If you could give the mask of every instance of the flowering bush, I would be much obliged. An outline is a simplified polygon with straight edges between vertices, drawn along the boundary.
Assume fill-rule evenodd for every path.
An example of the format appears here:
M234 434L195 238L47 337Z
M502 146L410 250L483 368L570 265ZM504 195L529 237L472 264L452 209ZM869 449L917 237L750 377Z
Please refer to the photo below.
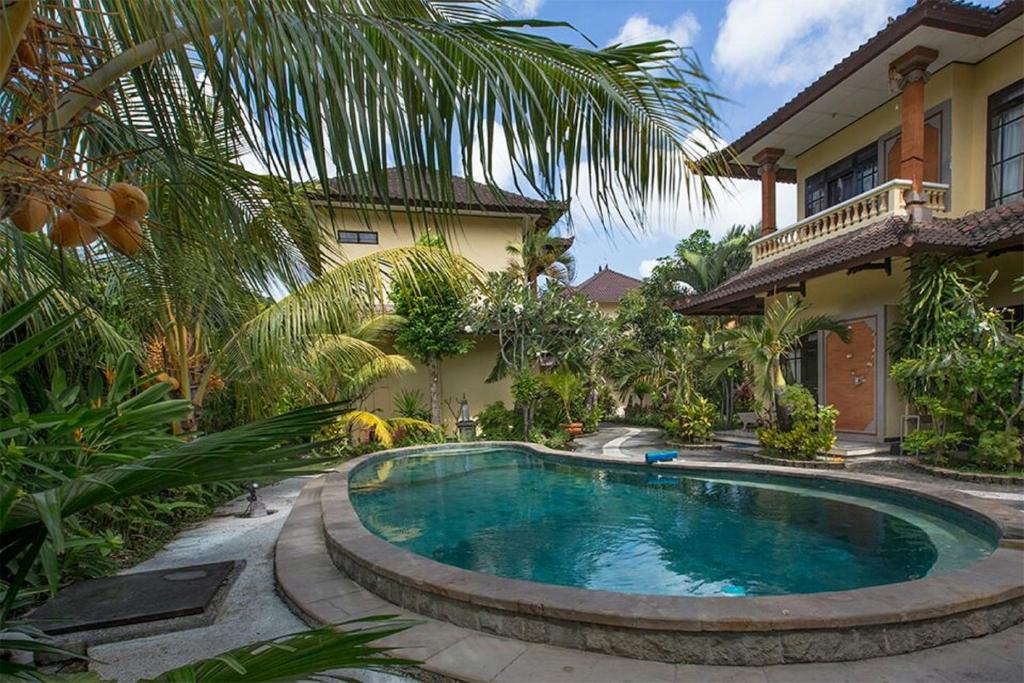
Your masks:
M533 292L528 284L507 273L491 273L487 285L487 295L479 297L470 307L473 329L498 335L499 353L489 379L498 379L509 374L526 370L536 363L565 367L589 377L610 337L609 326L596 305L585 297L573 294L564 287L554 285L539 293Z

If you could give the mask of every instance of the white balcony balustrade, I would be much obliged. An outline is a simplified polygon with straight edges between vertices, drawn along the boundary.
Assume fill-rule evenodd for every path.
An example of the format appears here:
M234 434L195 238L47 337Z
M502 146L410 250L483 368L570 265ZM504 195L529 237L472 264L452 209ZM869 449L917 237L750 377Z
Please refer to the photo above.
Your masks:
M912 188L911 180L895 179L804 219L792 225L751 242L753 264L757 265L797 251L887 217L906 215L904 193ZM937 215L947 212L948 184L924 183L923 188L927 208Z

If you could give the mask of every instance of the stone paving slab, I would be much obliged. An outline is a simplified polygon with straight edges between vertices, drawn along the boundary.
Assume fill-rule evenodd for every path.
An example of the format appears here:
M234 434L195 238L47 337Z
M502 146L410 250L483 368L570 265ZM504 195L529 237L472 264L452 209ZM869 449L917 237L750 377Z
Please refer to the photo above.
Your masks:
M461 639L452 645L444 649L424 662L424 669L462 681L493 681L527 650L529 644L509 639L478 634L474 634ZM542 675L517 679L519 680L549 680Z
M603 655L593 654L542 645L530 645L526 650L493 679L497 683L515 683L523 681L543 681L547 683L572 683L583 680L593 683L673 683L676 679L676 665L658 662L633 660Z
M1016 683L1024 679L1024 626L1016 626L997 634L900 656L829 664L807 664L760 667L725 667L651 662L525 642L494 636L415 615L386 602L386 606L368 613L390 613L417 623L413 627L382 642L401 649L397 654L424 662L420 670L411 673L426 680L491 681L506 683L598 683L616 681L676 681L680 683L790 683L804 680L816 683L910 683L972 681ZM378 598L352 582L333 566L325 550L321 520L303 514L286 522L274 554L279 587L293 607L311 624L318 623L310 608L314 601L304 601L305 588L328 582L336 583L341 597L319 601L324 615L338 620L358 603L349 597L357 592L365 592L368 605ZM304 511L319 506L320 478L303 492ZM319 534L318 553L309 554L307 541L296 545L290 532L303 529L302 539ZM303 563L292 562L289 553L302 553ZM324 608L333 602L333 613Z

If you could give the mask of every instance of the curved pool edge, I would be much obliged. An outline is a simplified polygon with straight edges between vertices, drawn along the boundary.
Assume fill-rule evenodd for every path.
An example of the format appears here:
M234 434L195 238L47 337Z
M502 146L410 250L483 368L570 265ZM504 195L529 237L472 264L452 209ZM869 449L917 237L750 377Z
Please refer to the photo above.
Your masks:
M1001 537L1000 545L990 556L963 570L913 581L838 592L738 598L626 594L537 583L469 571L419 556L377 537L364 527L348 497L349 475L360 466L381 459L436 450L470 450L482 447L511 447L564 458L618 466L637 466L619 459L569 453L518 442L477 442L470 444L393 449L350 460L327 477L320 496L325 539L332 561L355 581L390 602L424 615L478 630L525 640L643 659L677 662L760 665L793 662L837 661L903 653L999 631L1024 620L1024 534L1018 513L1010 508L928 484L872 475L732 463L668 463L657 469L754 473L836 480L916 495L965 512L991 525Z

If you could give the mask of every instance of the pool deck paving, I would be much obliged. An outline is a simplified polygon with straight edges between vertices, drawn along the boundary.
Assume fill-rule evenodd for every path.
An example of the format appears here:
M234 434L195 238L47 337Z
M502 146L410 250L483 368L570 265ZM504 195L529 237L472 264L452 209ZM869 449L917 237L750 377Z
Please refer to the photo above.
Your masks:
M999 633L898 656L827 664L793 664L757 667L707 666L643 661L503 638L416 615L384 601L341 574L325 552L318 479L295 478L264 490L267 506L278 510L277 514L251 521L233 517L246 505L243 497L231 502L210 519L182 533L159 554L133 571L221 560L247 559L247 568L231 590L223 615L211 626L99 646L90 652L98 660L93 669L105 677L131 682L184 663L254 641L294 632L306 624L331 623L380 614L393 614L412 621L413 627L386 640L401 655L422 661L422 668L399 672L355 675L360 680L388 683L416 679L433 681L572 682L651 681L761 683L926 682L990 681L995 683L1024 681L1024 624ZM616 426L579 440L580 450L597 449L619 439L606 454L640 461L645 450L662 447L658 430ZM682 452L683 459L749 462L747 457L722 451ZM990 487L947 481L950 488L989 491ZM938 483L935 478L911 472L908 476ZM275 572L281 591L275 592Z

